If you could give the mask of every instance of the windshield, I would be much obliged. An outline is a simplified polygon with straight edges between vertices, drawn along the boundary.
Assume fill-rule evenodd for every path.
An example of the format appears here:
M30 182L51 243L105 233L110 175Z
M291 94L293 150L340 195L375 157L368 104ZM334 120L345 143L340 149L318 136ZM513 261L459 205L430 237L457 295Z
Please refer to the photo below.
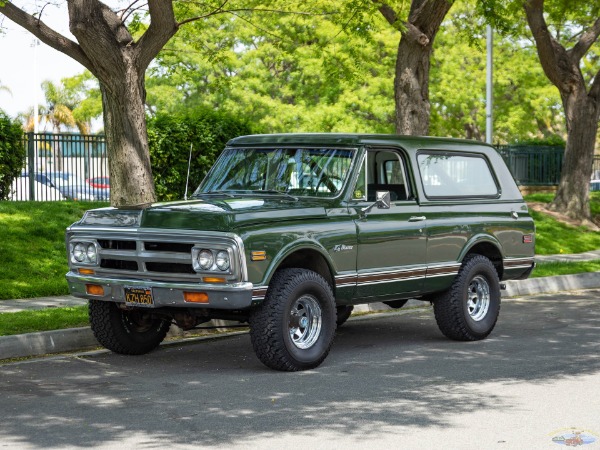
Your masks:
M238 193L248 192L282 193L301 196L311 196L334 197L340 193L350 168L354 152L350 150L334 149L281 148L271 149L237 149L227 148L220 156L206 178L193 195L198 195L215 192L234 191Z

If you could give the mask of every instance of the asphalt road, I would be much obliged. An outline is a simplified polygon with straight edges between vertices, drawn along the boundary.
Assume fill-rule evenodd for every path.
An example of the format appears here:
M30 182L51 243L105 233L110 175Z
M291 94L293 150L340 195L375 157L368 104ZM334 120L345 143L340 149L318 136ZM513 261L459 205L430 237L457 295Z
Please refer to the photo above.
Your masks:
M207 341L166 346L146 356L128 357L102 352L39 359L0 365L0 448L210 448L312 448L501 449L558 449L552 438L583 431L584 442L596 437L596 442L580 448L600 448L600 289L566 294L554 294L504 301L498 326L488 340L471 343L447 341L438 330L430 308L406 314L389 314L350 321L339 330L330 356L319 369L298 373L279 373L263 367L253 354L248 334Z

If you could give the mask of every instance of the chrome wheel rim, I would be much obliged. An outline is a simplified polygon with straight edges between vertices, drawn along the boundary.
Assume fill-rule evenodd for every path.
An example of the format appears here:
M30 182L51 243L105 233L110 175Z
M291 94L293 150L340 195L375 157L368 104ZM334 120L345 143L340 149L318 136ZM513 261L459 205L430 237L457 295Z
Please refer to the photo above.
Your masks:
M314 345L319 338L322 325L322 311L317 299L310 295L303 295L294 302L290 311L289 322L289 335L293 344L300 349L307 349Z
M467 309L470 317L475 321L480 321L486 317L491 302L489 282L482 276L476 276L470 283L468 288Z

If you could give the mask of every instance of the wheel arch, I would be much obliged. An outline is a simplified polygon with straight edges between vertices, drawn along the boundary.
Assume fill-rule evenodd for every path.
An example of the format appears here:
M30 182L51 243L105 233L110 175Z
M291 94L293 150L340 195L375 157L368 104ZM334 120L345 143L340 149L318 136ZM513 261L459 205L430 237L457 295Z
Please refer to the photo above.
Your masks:
M288 268L297 268L311 270L322 276L329 284L335 294L335 280L333 263L324 249L314 245L306 245L290 249L286 252L272 264L265 280L265 285L269 285L273 276L278 270Z
M299 249L288 255L282 260L276 270L287 268L299 268L311 270L319 274L330 284L331 288L335 290L335 281L332 268L327 258L320 252L313 248L305 248L303 249Z
M484 238L480 238L472 242L470 246L466 249L461 256L460 261L464 261L467 256L479 254L486 257L491 261L497 272L499 279L502 279L504 270L502 253L498 242L488 237Z

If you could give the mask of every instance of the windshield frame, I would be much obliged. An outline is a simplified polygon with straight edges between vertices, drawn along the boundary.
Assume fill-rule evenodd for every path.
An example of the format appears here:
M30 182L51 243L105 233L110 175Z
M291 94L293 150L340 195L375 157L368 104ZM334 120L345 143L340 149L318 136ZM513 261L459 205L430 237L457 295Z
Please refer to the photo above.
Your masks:
M205 195L210 195L210 191L204 191L208 181L217 167L217 163L224 153L231 150L236 151L265 150L269 151L294 149L297 150L337 150L348 151L351 153L350 164L348 168L342 184L336 194L326 195L313 195L301 193L290 193L281 191L279 195L288 197L292 196L296 198L326 199L329 200L338 199L345 194L348 185L352 180L355 166L360 153L359 148L355 146L323 145L290 144L280 145L274 143L268 144L239 146L226 146L220 154L202 181L191 196L191 198L199 198ZM224 195L245 196L258 195L271 196L276 195L273 190L233 190L218 190Z

